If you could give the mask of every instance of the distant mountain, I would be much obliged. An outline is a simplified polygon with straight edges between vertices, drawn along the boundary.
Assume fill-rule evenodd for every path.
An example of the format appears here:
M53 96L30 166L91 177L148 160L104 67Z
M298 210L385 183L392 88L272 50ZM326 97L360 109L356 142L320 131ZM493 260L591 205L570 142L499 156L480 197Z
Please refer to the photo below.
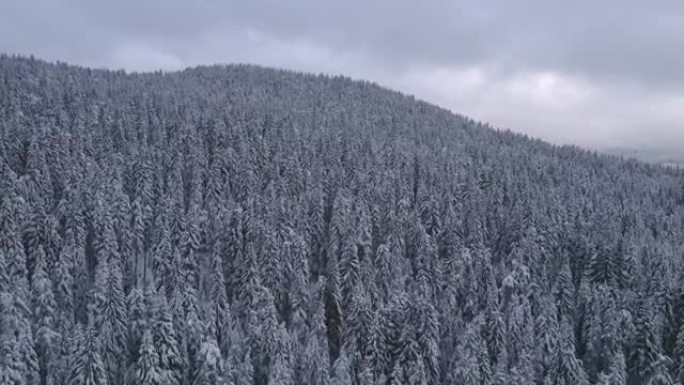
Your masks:
M653 148L649 147L643 148L630 148L613 147L600 150L608 154L616 155L628 158L635 158L647 162L667 166L681 167L684 166L684 150L672 150L661 148Z
M177 72L135 73L90 69L23 58L0 56L0 384L338 385L673 384L684 378L684 171L601 154L569 146L556 146L488 126L368 82L243 65L199 67Z

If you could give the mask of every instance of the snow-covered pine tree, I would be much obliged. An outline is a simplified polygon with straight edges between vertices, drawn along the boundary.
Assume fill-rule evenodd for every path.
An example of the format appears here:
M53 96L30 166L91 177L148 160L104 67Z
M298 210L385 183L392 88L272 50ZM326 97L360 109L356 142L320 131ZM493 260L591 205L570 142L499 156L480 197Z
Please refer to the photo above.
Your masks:
M640 298L637 304L637 309L636 318L634 322L635 331L628 361L629 378L628 383L634 385L644 383L651 377L651 370L656 363L660 355L660 348L659 344L652 303L648 298Z
M57 350L56 350L60 337L57 331L55 315L57 306L55 300L53 290L53 285L47 274L46 256L43 251L42 246L38 246L31 285L32 296L33 324L35 347L40 370L40 383L45 385L48 384L53 384Z
M127 317L126 313L127 307L124 296L122 275L118 260L107 261L102 259L97 266L94 286L93 321L98 335L102 359L105 366L109 384L114 385L121 384L125 376L127 352L126 348L127 328Z
M76 342L78 348L74 351L75 356L72 361L72 367L67 385L108 385L108 374L100 354L100 348L96 332L91 321L85 329L79 333L80 338Z
M142 385L158 385L169 384L169 378L164 376L164 374L160 366L160 360L154 344L152 332L148 329L144 331L134 371L134 383Z
M202 342L198 352L198 359L197 357L198 366L193 376L192 385L222 385L224 382L224 372L223 361L218 346L213 338L209 337L208 339Z

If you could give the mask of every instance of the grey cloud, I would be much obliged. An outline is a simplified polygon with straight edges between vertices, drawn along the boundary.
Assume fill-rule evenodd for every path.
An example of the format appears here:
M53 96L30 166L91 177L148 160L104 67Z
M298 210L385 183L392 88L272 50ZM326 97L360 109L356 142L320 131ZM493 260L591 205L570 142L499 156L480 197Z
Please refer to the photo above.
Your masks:
M5 0L0 6L0 52L32 54L45 59L134 70L175 69L202 63L246 62L318 72L339 73L374 80L481 119L558 141L639 143L644 133L660 132L670 142L684 143L681 108L684 86L684 3L672 1L647 2L632 0L554 2L537 0L504 1L394 0L328 2L317 0L282 1L146 0L95 1L83 0Z
M289 1L276 0L244 1L123 0L114 2L9 0L2 7L8 9L3 14L3 46L16 49L17 42L27 42L22 47L40 46L46 32L61 39L60 48L78 53L82 40L86 40L82 55L97 55L95 43L103 44L103 49L126 40L148 40L162 45L182 57L182 46L194 44L215 30L238 30L253 29L283 39L304 39L339 50L362 50L379 58L384 64L397 66L424 63L446 66L459 66L493 62L506 72L534 68L568 71L584 76L617 77L647 83L668 84L674 81L684 83L684 15L684 4L676 2L602 1L549 2L536 0L510 1L468 1L428 0L424 1L394 0L329 2L313 0Z

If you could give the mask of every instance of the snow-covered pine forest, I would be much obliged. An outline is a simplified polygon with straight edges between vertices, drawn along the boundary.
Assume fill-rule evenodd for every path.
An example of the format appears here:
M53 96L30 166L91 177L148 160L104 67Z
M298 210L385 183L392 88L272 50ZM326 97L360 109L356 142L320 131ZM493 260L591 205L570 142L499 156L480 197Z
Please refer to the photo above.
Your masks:
M370 83L241 65L201 67L173 73L129 73L90 69L2 55L0 65L0 385L76 385L229 385L491 385L518 384L563 385L677 384L684 381L684 171L603 156L573 147L558 147L490 127Z

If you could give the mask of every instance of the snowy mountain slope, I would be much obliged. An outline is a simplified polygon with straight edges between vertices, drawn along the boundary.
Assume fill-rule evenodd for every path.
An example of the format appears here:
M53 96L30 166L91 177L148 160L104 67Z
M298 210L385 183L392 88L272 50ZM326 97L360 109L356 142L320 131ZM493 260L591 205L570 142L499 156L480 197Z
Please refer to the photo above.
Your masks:
M572 147L558 147L490 127L370 83L241 65L202 67L171 73L128 74L4 56L0 60L0 383L136 384L143 383L184 384L609 384L682 381L683 336L684 172L602 155Z

